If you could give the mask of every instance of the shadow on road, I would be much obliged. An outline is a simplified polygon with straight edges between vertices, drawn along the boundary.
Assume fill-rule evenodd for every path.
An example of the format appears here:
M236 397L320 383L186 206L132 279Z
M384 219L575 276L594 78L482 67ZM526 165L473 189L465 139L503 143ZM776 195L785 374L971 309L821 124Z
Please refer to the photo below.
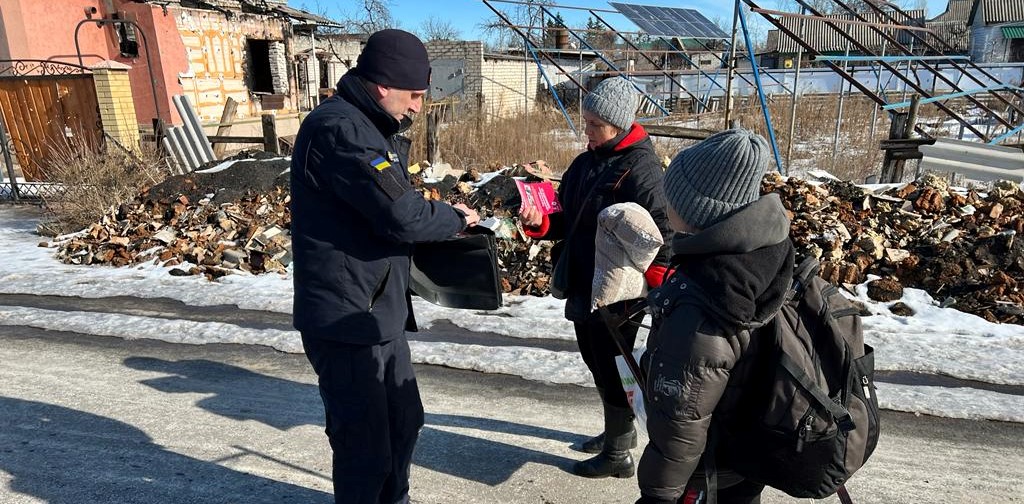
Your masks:
M257 373L240 367L209 360L187 360L173 361L147 357L129 357L123 363L131 369L163 373L168 376L144 379L140 382L164 393L190 393L213 394L196 402L196 406L212 413L236 420L253 420L281 430L306 425L324 426L323 408L317 386ZM568 444L577 444L585 440L583 436L553 429L499 420L459 415L433 414L427 413L425 426L418 441L414 461L416 465L446 474L490 485L501 484L526 463L550 465L568 471L574 460L502 442L446 431L436 427L455 427L550 440Z
M11 475L9 490L34 497L51 504L106 503L198 503L221 502L272 503L333 503L332 497L326 493L241 472L213 463L174 453L155 443L140 429L119 421L47 403L0 397L0 470Z

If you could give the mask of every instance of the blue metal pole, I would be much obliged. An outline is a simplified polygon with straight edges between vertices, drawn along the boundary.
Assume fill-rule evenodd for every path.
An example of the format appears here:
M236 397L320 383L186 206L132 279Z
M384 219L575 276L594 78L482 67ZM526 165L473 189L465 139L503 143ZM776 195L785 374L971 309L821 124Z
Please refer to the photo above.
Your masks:
M858 55L848 56L842 56L816 55L813 59L817 61L848 62L857 62L861 61L880 62L924 61L930 61L935 60L939 61L958 60L968 60L969 56L862 56Z
M545 71L542 64L531 43L526 42L526 46L529 50L531 55L536 63L541 74L551 91L551 93L559 107L568 124L576 136L580 136L574 124L550 80Z
M1010 90L1017 90L1022 89L1017 87L1004 84L994 86L965 90L960 92L926 98L919 100L920 104L925 104L960 97L966 96L983 92L995 91L1007 89ZM911 101L905 101L884 106L882 110L887 110L906 107L910 105Z
M736 9L738 11L745 42L752 68L758 94L766 124L778 171L783 173L783 167L768 107L761 80L757 62L744 13L739 3L742 0L736 0Z
M614 71L622 73L615 64L606 59L603 54L595 49L571 28L567 26L564 22L558 22L584 46L588 49L594 52L594 54L604 62ZM648 100L658 108L666 116L670 115L669 111L646 93L633 79L623 76L625 78ZM541 4L541 8L550 15L551 13ZM557 17L553 16L551 17L557 20Z
M996 145L1017 133L1024 130L1024 122L1022 124L1010 130L1004 134L991 140L989 143L991 145Z

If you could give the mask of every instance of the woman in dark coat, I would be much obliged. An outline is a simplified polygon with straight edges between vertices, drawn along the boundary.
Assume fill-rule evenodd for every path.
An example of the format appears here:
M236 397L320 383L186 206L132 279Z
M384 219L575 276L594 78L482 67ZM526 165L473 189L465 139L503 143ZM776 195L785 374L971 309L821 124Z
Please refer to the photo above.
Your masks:
M661 182L663 171L650 139L642 126L635 122L638 94L630 82L618 76L599 83L583 100L583 116L586 122L587 150L578 156L564 174L558 193L562 212L544 216L534 208L524 208L520 215L526 234L537 239L559 240L552 251L552 262L567 261L565 273L565 317L573 322L580 352L592 375L603 404L605 431L583 444L583 451L597 455L574 465L574 473L587 477L630 477L636 472L630 449L636 446L636 433L633 426L633 415L622 387L614 359L619 352L599 313L591 310L591 287L594 275L597 217L601 210L616 203L635 202L648 210L661 231L665 243L646 275L649 286L659 286L669 260L669 247L672 232L667 219L665 198ZM629 348L634 344L638 327L626 323L621 329ZM612 312L622 315L629 309L630 301L610 306Z

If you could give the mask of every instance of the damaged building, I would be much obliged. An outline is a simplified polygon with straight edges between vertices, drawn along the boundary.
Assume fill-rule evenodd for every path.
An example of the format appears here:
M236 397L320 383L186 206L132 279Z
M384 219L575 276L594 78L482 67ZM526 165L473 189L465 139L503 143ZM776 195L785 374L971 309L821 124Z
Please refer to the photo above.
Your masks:
M361 47L360 39L333 35L327 38L318 32L325 30L338 32L342 27L323 17L287 6L287 0L54 0L6 0L0 4L0 59L55 61L87 67L110 60L129 65L132 95L139 126L147 127L156 119L173 124L181 123L171 99L174 95L188 95L202 120L218 121L229 96L238 103L236 118L256 117L265 111L288 114L311 109L355 59Z

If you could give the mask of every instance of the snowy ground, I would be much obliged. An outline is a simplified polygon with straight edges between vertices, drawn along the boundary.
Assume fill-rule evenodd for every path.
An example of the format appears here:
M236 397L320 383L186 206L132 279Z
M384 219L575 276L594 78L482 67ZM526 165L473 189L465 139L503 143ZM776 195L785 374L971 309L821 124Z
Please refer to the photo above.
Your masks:
M244 309L291 313L291 277L274 275L231 275L213 283L201 277L173 277L164 268L153 265L124 268L64 265L53 257L55 249L38 246L46 240L34 234L38 214L22 209L0 207L0 294L24 294L100 298L120 296L175 299L192 306L234 305ZM854 295L867 303L875 315L864 319L866 341L876 348L877 369L941 375L999 385L1024 386L1024 327L992 324L972 315L941 307L923 291L909 289L902 300L917 313L911 317L893 316L884 304L870 302L862 285ZM441 308L417 299L413 301L421 330L429 331L434 324L446 321L467 331L496 334L522 340L522 346L486 346L444 342L412 342L413 361L492 373L504 373L538 381L592 386L588 373L578 353L537 348L539 339L573 340L571 324L562 318L562 303L551 298L507 297L503 308L494 312L461 311ZM286 352L302 352L298 332L275 329L255 329L219 322L202 322L113 313L73 312L0 305L0 325L18 325L132 339L147 338L186 344L225 343L264 345ZM954 388L878 383L879 395L883 408L948 417L1024 422L1024 396L971 388Z

